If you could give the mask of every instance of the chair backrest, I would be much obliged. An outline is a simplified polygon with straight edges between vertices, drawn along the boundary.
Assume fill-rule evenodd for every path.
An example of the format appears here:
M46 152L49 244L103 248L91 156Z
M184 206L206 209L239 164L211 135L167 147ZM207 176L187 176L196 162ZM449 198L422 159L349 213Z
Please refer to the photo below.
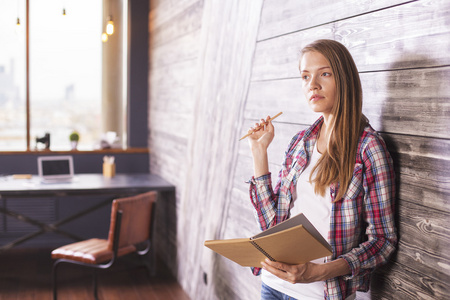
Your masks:
M117 212L121 211L122 213L118 249L131 245L133 245L144 242L150 238L152 219L152 213L157 197L157 191L154 191L125 198L115 199L112 204L111 219L108 240L108 249L113 251L113 243L115 238L114 234Z

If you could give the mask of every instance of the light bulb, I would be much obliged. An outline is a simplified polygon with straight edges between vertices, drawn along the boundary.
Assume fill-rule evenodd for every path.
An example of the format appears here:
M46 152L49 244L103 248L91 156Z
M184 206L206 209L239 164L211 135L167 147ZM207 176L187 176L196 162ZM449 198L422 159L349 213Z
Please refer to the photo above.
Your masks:
M104 32L102 34L102 40L103 42L107 42L108 40L108 34Z
M18 35L21 34L21 25L20 20L18 17L17 20L15 31L17 35L18 33Z
M106 32L108 35L112 35L114 31L114 24L112 20L112 18L113 17L109 16L106 27Z

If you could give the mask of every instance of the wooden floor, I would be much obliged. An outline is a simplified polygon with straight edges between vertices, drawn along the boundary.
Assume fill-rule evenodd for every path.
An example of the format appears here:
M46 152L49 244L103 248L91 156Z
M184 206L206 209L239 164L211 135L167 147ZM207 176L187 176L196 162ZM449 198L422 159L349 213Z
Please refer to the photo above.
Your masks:
M52 299L51 271L52 261L50 257L51 250L45 249L13 249L0 253L0 300L18 299L22 300L33 299ZM181 288L174 278L170 276L166 268L158 264L156 275L152 277L148 276L145 268L139 267L124 261L119 261L110 270L100 270L98 274L98 298L112 300L118 299L131 300L149 299L164 300L189 300L189 298ZM62 264L58 270L58 299L77 299L93 299L91 270L74 265Z

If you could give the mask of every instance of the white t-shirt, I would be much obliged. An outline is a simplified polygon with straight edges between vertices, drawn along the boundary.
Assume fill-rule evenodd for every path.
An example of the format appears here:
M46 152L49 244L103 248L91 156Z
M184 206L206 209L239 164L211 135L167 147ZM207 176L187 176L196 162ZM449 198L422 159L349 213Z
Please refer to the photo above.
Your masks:
M330 193L328 188L324 197L314 193L314 188L309 179L312 169L321 156L315 145L310 162L302 174L299 176L296 187L296 194L293 195L293 200L291 205L290 214L292 216L302 213L306 216L324 238L328 241L328 233L330 225L331 206L332 206ZM285 294L297 299L308 300L324 299L324 286L325 282L318 282L303 284L299 283L293 284L279 278L267 271L262 270L262 281L267 285ZM315 263L323 263L325 258L322 258L311 261Z

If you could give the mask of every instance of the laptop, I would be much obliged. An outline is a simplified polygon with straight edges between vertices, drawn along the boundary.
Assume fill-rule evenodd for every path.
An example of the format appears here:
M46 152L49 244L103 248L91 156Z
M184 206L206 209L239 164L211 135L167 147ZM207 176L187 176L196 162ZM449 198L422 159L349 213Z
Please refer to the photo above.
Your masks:
M42 156L38 158L38 173L42 183L50 183L71 182L74 175L73 160L73 156Z

